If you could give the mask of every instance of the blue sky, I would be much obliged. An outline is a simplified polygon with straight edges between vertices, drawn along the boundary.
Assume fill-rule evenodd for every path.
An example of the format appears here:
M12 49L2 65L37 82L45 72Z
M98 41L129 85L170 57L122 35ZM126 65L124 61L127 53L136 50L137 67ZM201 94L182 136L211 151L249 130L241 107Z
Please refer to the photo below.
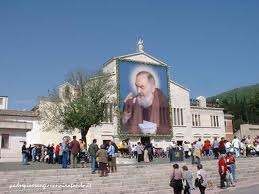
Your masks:
M171 65L171 78L175 81L191 90L191 96L196 97L200 95L210 96L241 86L258 83L259 61L259 1L255 0L244 1L234 0L200 1L202 0L178 1L133 0L129 1L114 0L110 1L85 1L47 0L43 1L35 0L17 1L0 0L0 95L9 97L9 109L31 109L37 102L38 96L47 96L48 92L63 82L69 72L81 67L92 71L98 69L107 60L114 56L134 53L138 36L143 36L145 46L144 50L149 54Z

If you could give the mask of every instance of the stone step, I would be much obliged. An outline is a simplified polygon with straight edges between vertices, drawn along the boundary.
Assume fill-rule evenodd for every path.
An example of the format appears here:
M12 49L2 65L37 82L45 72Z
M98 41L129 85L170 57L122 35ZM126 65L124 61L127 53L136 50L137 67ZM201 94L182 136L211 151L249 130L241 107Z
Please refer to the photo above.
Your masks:
M37 183L40 181L47 182L51 180L60 181L72 180L72 179L76 180L93 181L99 181L98 173L97 175L88 174L90 175L82 174L72 174L64 176L55 175L45 176L41 176L39 173L37 176L33 177L26 177L28 176L21 177L17 176L13 177L4 176L6 177L1 177L1 183L9 183L21 181L24 182L30 182ZM168 177L170 176L170 172L169 170L167 171L163 169L163 171L158 171L139 173L131 173L127 174L115 173L110 173L110 178L111 176L113 180L118 180L128 178L132 178L137 180L140 176L140 173L142 177L147 177L151 174L152 174L152 178L159 178ZM256 167L251 167L248 169L242 169L244 170L237 169L236 172L237 175L248 174L259 173L259 169ZM217 176L217 171L212 171L214 172L208 172L209 177L211 178L215 176ZM196 172L193 172L194 177ZM105 182L109 182L109 178L108 180Z
M122 191L126 189L130 189L134 188L135 190L142 191L142 187L146 188L147 186L149 187L153 187L157 188L160 187L164 189L168 189L169 180L167 176L166 178L162 179L158 179L142 180L140 179L136 181L133 181L128 179L121 182L118 182L114 181L109 183L111 184L106 184L103 182L98 183L94 182L91 183L91 187L89 189L89 185L87 188L87 193L93 190L93 192L97 192L102 191L108 190L112 187ZM258 174L254 173L253 175L244 175L243 174L242 179L246 180L249 179L258 178ZM58 191L63 189L65 188L45 188L47 189L43 190L44 192L49 190L48 189L52 191ZM7 187L1 187L0 190L1 194L2 193L10 191L11 190ZM219 183L219 176L213 178L214 185L218 185ZM53 185L58 184L62 185L65 182L50 182L49 184ZM26 193L31 192L35 192L35 189L31 189L26 188ZM20 189L16 190L12 188L12 192L17 192L21 191ZM80 181L75 181L77 182L73 182L73 184L80 184ZM104 177L106 178L99 178L103 180L108 179L110 178L108 177ZM76 188L76 190L81 190L77 188ZM85 184L88 185L86 182ZM22 183L23 182L19 183L22 184ZM43 183L38 183L41 184ZM49 183L44 183L47 184Z
M52 190L54 189L37 190L37 193L43 194L52 193L58 194L61 193L65 194L68 193L86 193L90 194L99 193L111 193L109 194L116 193L142 193L142 194L147 193L172 193L172 189L168 186L168 183L164 184L158 183L160 184L146 185L129 185L117 187L117 186L114 187L102 185L98 188L93 188L93 187L85 189L60 189ZM22 191L20 190L13 190L10 192L10 189L9 192L2 192L0 193L19 193ZM36 189L32 189L28 190L23 191L29 193L35 193ZM199 193L197 190L199 189L196 189L195 193ZM254 177L250 177L253 178L259 178L256 176ZM214 185L215 188L218 185Z
M54 173L58 175L65 175L74 174L75 172L80 174L81 173L85 173L89 174L90 172L90 168L87 168L83 169L79 168L77 169L60 169L40 170L27 170L12 172L14 171L2 172L1 171L0 175L15 175L13 176L22 175L26 176L29 175L33 175L37 176L39 174L43 176L46 175L46 176ZM159 164L155 165L137 166L127 167L118 167L118 171L121 173L127 173L131 170L137 169L139 172L144 171L147 169L145 168L150 168L150 170L160 170L161 168L169 170L172 169L172 165L170 164L162 165ZM208 171L215 169L215 166L217 167L217 166L216 162L214 166L213 164L208 165L204 164L203 164L205 169ZM237 168L242 169L242 168L246 168L252 163L246 163L242 165L242 164L237 163ZM190 165L187 164L190 170L196 170L196 166ZM253 166L259 167L259 163L257 161L253 161ZM180 166L187 165L185 164L181 164Z
M160 191L164 190L167 191L171 191L170 188L168 190L168 180L165 184L161 184L161 182L160 181L159 185L146 185L145 184L143 189L142 187L143 185L129 185L118 187L114 187L108 186L106 189L105 185L100 185L100 188L102 188L101 192L100 189L92 186L89 190L89 188L83 190L83 191L80 189L76 189L76 193L101 193L138 193L142 192L146 193L148 189L146 188L155 188L156 191ZM38 194L38 192L43 193L61 193L59 192L66 193L70 193L75 192L75 189L74 189L70 191L66 189L66 190L58 189L60 190L54 189L56 190L51 189L50 191L46 190L37 191ZM26 193L35 193L35 189L30 189L32 190L26 190ZM11 193L17 193L21 192L21 190L12 190ZM1 191L1 193L10 193L10 189L6 191ZM257 174L253 177L248 177L251 178L258 178Z
M91 171L82 171L80 172L76 170L71 169L71 171L69 174L63 173L59 173L57 174L55 170L51 172L45 173L44 174L39 171L36 173L32 174L22 175L23 174L17 175L13 174L11 175L7 173L3 176L0 177L1 183L2 181L19 180L29 181L34 180L47 180L51 177L52 178L64 177L64 176L68 178L79 178L83 177L87 178L89 177L93 178L94 176L89 172ZM156 169L152 168L151 169L147 168L142 168L144 169L128 169L131 171L126 171L115 173L116 177L120 178L124 178L128 176L129 175L134 176L136 173L136 175L141 174L144 176L148 174L156 175L163 174L162 172L161 174L161 167L160 169ZM251 172L258 171L259 167L255 166L251 167L249 167L249 170L247 167L241 168L240 167L236 169L237 174L247 173ZM214 173L217 172L217 168L205 168L209 175ZM169 174L173 171L171 167L167 168L164 168L163 171L164 173ZM194 167L192 171L192 169L189 170L191 171L195 174L196 170L197 171ZM113 175L113 173L110 174Z
M67 174L72 171L73 174L75 169L76 170L80 172L90 168L89 167L87 168L81 169L83 168L72 169L70 168L66 169L62 169L60 165L60 168L55 169L41 170L28 170L12 171L8 171L8 174L16 174L14 175L21 174L25 174L38 173L40 172L48 174L49 173L53 173L54 170L57 173ZM151 168L160 167L164 168L165 167L171 167L172 169L172 164L168 163L166 164L148 164L127 166L129 167L123 166L118 166L118 170L119 168L121 172L124 171L128 171L128 169L137 168L139 168L140 171L143 167L147 168ZM246 167L252 163L253 163L254 166L259 166L259 164L257 160L256 161L252 161L244 163L237 163L236 165L239 167ZM203 163L204 168L212 168L218 165L217 164L216 162L214 163L207 163L209 164ZM178 164L181 166L186 165L190 168L196 168L196 166L194 165L183 163ZM6 174L6 171L2 171L1 173L0 171L0 175L2 175Z
M94 175L90 174L90 169L60 169L38 170L12 171L0 172L0 193L21 193L21 191L27 193L64 193L88 193L164 193L172 193L172 190L169 186L169 178L172 171L172 164L168 163L162 164L154 164L145 164L125 166L118 166L118 173L110 173L108 177L99 178L98 174ZM259 168L258 158L250 158L248 159L238 159L236 174L239 183L245 180L258 178ZM64 188L60 187L41 189L31 188L27 188L24 190L14 188L10 189L9 186L13 184L21 183L32 184L41 184L60 185L68 183L69 184L72 179L74 184L79 183L89 186L83 189L81 188ZM208 174L209 178L215 185L219 185L220 179L217 170L217 160L211 161L204 161L203 165ZM197 169L195 166L181 162L179 166L187 165L195 178ZM250 167L252 163L254 165ZM92 187L89 187L90 183Z

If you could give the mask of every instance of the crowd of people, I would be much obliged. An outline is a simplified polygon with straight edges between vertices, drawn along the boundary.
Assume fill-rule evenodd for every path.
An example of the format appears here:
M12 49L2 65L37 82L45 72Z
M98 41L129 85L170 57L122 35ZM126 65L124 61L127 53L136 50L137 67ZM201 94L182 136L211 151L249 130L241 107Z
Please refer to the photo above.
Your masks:
M210 156L214 156L214 159L218 159L221 153L222 154L226 154L230 152L232 152L235 156L236 157L240 157L241 155L244 157L252 156L256 155L259 156L259 136L257 136L253 141L249 134L246 138L245 135L240 141L235 135L232 141L228 140L223 137L219 140L216 136L212 142L208 139L203 142L202 142L200 138L192 143L185 141L184 141L183 145L178 149L183 149L185 159L187 159L191 157L192 161L192 164L199 164L201 160L202 157L206 157L209 158ZM176 146L175 142L173 141L170 146L172 147Z
M76 139L76 136L73 136L73 139L70 143L69 138L64 138L62 143L60 143L55 146L54 144L50 144L46 146L40 144L26 146L27 144L25 141L22 147L22 164L27 165L29 164L28 161L36 162L44 162L50 164L60 164L64 167L71 164L72 162L73 167L77 167L76 166L78 159L83 167L85 167L85 163L87 162L87 155L85 142L81 139L80 138L79 143Z
M81 138L78 142L75 135L73 136L73 140L69 142L69 138L63 138L63 142L58 144L55 147L54 144L50 144L46 147L43 145L36 145L27 147L25 141L22 147L22 165L29 165L28 161L37 162L35 161L41 162L45 162L49 164L61 164L63 168L68 168L68 164L73 168L77 168L79 162L82 168L86 167L86 163L89 162L91 163L92 174L95 174L97 169L101 176L107 176L108 172L117 172L116 159L116 154L118 151L118 147L114 142L110 141L105 144L100 145L100 149L97 144L97 140L95 138L92 144L90 144L87 151L85 143Z
M180 169L178 164L174 164L170 184L176 194L184 192L184 194L190 193L195 187L199 188L201 194L205 193L208 181L207 178L207 174L201 163L201 158L212 156L218 160L218 171L220 179L220 188L224 189L230 186L235 186L237 182L236 175L236 158L240 157L241 153L245 157L254 153L259 155L259 136L253 139L249 135L240 140L235 136L232 141L227 140L223 137L219 140L215 137L212 143L208 140L202 142L200 138L192 143L185 141L181 146L172 141L169 146L166 153L162 152L165 156L167 155L172 163L173 161L173 150L182 150L183 154L186 159L191 158L192 164L197 166L197 173L194 183L192 174L186 165ZM50 164L62 164L62 168L67 168L69 164L73 168L77 168L79 162L84 169L86 162L91 162L91 171L94 175L98 169L100 176L107 176L109 172L117 172L116 156L135 158L139 162L143 162L148 163L152 161L156 154L156 148L148 141L144 146L141 142L131 145L128 140L124 140L117 146L114 142L109 141L105 144L98 146L95 138L91 144L90 144L87 151L85 143L82 139L76 140L76 136L73 136L73 140L69 142L69 138L63 138L63 142L54 146L54 144L49 144L48 146L38 145L27 147L25 141L22 147L22 163L27 166L28 160L42 162L46 162Z
M170 149L174 149L183 150L184 156L187 159L191 157L192 164L197 166L198 171L194 182L193 180L192 173L188 171L188 167L184 166L180 169L178 164L173 164L173 170L170 181L170 185L173 189L175 194L179 194L183 192L186 194L190 193L195 187L199 188L201 194L204 194L208 183L206 170L205 172L201 163L201 157L207 157L212 156L218 160L218 170L220 181L220 188L224 189L228 187L235 187L237 182L236 175L236 158L240 158L241 153L243 157L254 155L259 155L259 136L256 136L253 140L249 134L247 137L243 137L240 141L235 135L232 141L227 140L223 136L219 141L215 137L212 143L208 140L202 142L200 138L192 143L185 141L182 146L178 145L173 141L171 143L169 147L169 159L170 157Z
M187 166L186 165L182 166L182 169L180 169L178 164L177 163L173 165L173 172L171 173L170 180L170 186L173 187L174 193L175 194L182 194L182 190L184 193L185 194L190 194L197 186L199 189L201 194L205 194L205 190L207 186L208 179L207 177L207 173L203 168L202 164L198 164L197 166L197 170L195 179L193 179L193 173L190 171L189 171Z
M187 166L186 165L182 166L182 170L180 169L178 164L174 164L173 167L173 171L170 178L170 186L174 188L173 189L175 194L182 194L182 192L185 194L190 194L197 186L199 189L201 194L205 194L205 191L209 183L212 184L208 179L207 172L203 169L203 165L199 163L198 165L197 163L197 172L196 177L193 181L193 177L192 172L189 171ZM218 162L218 171L220 179L220 187L221 189L225 189L230 186L235 187L236 182L237 183L235 170L236 168L235 159L234 155L231 151L226 154L220 154Z

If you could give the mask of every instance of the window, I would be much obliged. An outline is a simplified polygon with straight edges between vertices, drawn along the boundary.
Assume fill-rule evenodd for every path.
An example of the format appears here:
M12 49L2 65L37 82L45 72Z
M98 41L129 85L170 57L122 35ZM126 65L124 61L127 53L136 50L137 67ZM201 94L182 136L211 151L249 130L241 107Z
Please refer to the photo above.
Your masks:
M219 117L215 115L210 115L211 123L211 127L219 127Z
M225 127L227 127L227 121L224 121Z
M9 134L2 134L1 144L1 148L9 148Z
M195 126L198 126L198 122L197 115L195 115Z
M201 124L200 115L194 114L192 114L192 125L195 126L201 126Z
M173 108L173 124L176 126L182 126L184 125L183 114L184 114L183 112L183 108Z
M173 113L174 125L178 125L176 123L176 108L174 108L173 111Z
M3 105L3 98L0 98L0 105Z
M183 109L181 107L181 125L183 125Z
M177 125L180 125L180 119L179 108L177 108Z
M104 120L103 118L102 122L111 123L113 120L113 104L111 103L105 103L104 106L105 106L103 114L104 114Z
M217 115L216 117L216 124L217 128L219 125L219 120Z

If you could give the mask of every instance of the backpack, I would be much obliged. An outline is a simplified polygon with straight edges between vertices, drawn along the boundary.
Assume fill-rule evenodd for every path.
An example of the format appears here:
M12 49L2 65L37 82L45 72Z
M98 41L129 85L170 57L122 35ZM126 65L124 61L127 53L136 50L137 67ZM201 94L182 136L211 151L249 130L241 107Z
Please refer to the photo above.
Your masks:
M116 144L114 143L115 144L111 144L113 145L115 149L115 153L118 153L118 148Z

